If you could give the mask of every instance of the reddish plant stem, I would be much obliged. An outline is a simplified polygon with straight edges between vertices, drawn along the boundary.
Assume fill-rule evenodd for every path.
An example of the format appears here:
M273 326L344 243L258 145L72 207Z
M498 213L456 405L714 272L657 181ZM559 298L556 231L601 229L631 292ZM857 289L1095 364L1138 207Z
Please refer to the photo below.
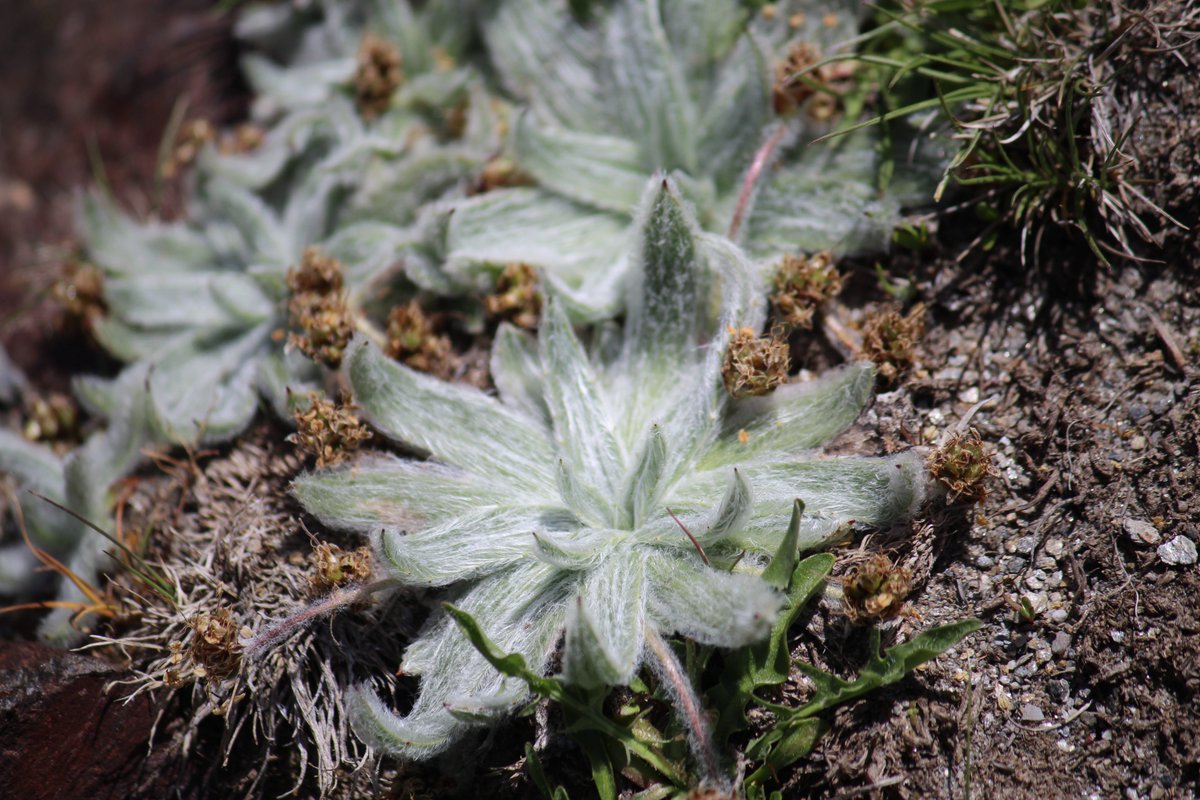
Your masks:
M738 195L737 202L728 232L728 238L736 242L751 198L762 173L772 158L787 130L786 126L781 124L775 131L758 149L744 178Z
M246 658L254 658L285 640L299 629L328 614L359 601L373 593L395 585L393 580L384 580L366 584L354 585L337 590L288 617L278 621L243 644L243 653Z

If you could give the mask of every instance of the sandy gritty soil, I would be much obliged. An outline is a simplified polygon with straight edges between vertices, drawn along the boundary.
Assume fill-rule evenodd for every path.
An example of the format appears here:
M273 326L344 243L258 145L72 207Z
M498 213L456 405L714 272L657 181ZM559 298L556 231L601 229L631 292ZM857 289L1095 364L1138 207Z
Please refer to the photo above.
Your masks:
M915 568L911 611L887 632L901 637L931 625L976 615L985 625L954 650L888 690L839 710L816 752L785 778L787 797L972 798L1193 798L1200 794L1200 571L1181 541L1200 542L1200 110L1193 84L1200 68L1196 47L1166 57L1146 34L1128 41L1113 101L1142 119L1131 142L1138 185L1191 231L1152 221L1157 243L1141 248L1150 261L1097 270L1081 241L1050 235L1037 268L1022 266L1017 236L1009 234L991 252L962 252L979 227L967 214L942 220L938 249L879 260L893 278L907 278L928 309L918 365L896 389L881 394L850 435L856 446L872 453L923 444L966 418L994 448L997 473L988 498L964 518L931 507L909 541L875 541ZM204 1L127 0L118 19L101 0L38 0L7 10L0 37L0 339L41 390L64 389L72 371L112 368L98 353L57 332L54 314L36 299L53 280L68 248L72 193L91 180L88 141L100 152L111 186L134 209L150 210L156 196L154 166L164 125L177 98L186 95L195 114L232 122L245 106L226 24L204 13ZM863 658L864 636L825 605L809 616L800 654L850 673ZM514 751L501 746L482 765L479 779L504 795L532 796L531 787L502 768ZM869 261L857 264L844 303L848 316L884 299ZM439 790L431 775L412 773L388 782L395 797ZM813 338L801 365L819 367L833 359L830 348ZM178 193L169 186L160 196L168 212L177 208Z

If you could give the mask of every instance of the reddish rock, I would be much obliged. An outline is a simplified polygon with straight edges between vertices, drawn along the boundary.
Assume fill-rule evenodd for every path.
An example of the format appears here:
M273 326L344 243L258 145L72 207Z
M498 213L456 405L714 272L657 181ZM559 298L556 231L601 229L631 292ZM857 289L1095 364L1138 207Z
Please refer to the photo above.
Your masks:
M0 643L0 783L5 796L25 800L116 800L138 795L137 787L147 783L147 745L156 714L151 699L145 695L123 704L119 690L106 694L104 686L121 675L100 660L31 642Z

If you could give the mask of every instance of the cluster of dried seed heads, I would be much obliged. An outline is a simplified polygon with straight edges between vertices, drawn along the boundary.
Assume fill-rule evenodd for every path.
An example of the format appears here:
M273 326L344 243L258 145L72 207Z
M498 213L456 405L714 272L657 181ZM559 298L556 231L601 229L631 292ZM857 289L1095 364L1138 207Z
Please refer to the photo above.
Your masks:
M498 189L534 185L533 177L519 168L515 161L505 156L499 156L487 161L473 189L477 195Z
M901 612L906 597L910 590L911 576L907 568L895 566L886 555L877 553L870 556L865 562L852 566L843 578L844 605L848 617L855 623L893 619Z
M298 430L286 439L316 458L316 466L320 468L340 463L373 435L353 412L353 406L336 404L316 391L308 394L309 404L306 409L297 409L294 415Z
M80 433L78 412L71 398L60 393L53 392L44 397L36 397L29 403L22 431L25 437L31 441L54 442L77 441Z
M781 116L789 115L804 105L808 116L818 121L829 121L841 110L839 96L849 90L855 70L853 62L838 61L817 66L821 59L821 53L815 45L805 42L796 42L790 47L782 60L777 63L772 93L774 110Z
M310 577L310 587L313 594L322 594L351 584L365 582L372 576L372 564L370 548L360 547L352 551L346 551L335 545L327 543L319 543L311 556L314 571Z
M986 480L995 472L989 455L977 431L972 428L965 434L955 433L929 457L928 467L933 477L948 489L947 502L979 502L987 497Z
M863 354L877 366L880 375L886 383L892 384L915 363L916 346L924 331L924 304L917 303L906 316L894 308L870 315L863 326Z
M448 337L437 332L437 326L424 312L417 301L413 300L407 305L394 307L389 315L386 334L388 355L414 369L431 374L447 380L453 372L453 357L451 343Z
M287 277L289 292L289 321L294 330L289 336L289 343L314 360L335 368L339 366L354 329L343 289L343 269L340 262L323 254L318 248L308 247L304 252L299 268L289 270Z
M69 323L89 325L105 313L106 308L103 296L103 275L100 269L90 263L73 263L67 266L62 277L54 283L51 289L51 295L62 309Z
M491 317L508 321L520 327L531 330L536 329L540 318L542 299L538 287L538 279L536 271L528 264L521 262L511 262L505 266L498 280L495 293L484 298L485 309Z
M242 650L239 640L239 628L231 610L219 607L215 612L202 612L191 620L192 636L189 654L195 665L193 673L196 677L219 681L234 675L241 668Z
M781 330L774 330L768 335L759 337L751 328L742 328L735 330L730 328L731 338L726 351L722 372L724 384L729 394L736 398L765 395L786 382L790 365L789 348Z
M795 328L810 329L817 309L840 292L843 284L842 277L835 267L832 254L828 251L823 251L809 257L786 255L777 270L771 300L776 310L778 319L782 324Z
M374 33L366 33L361 41L357 56L357 66L354 81L356 104L363 119L373 119L387 110L396 89L402 84L404 79L401 55L394 45Z

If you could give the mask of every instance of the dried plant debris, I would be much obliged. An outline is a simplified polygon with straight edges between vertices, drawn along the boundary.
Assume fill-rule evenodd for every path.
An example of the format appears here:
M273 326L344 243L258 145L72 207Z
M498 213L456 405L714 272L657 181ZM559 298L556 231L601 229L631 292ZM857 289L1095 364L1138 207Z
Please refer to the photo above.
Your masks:
M774 331L766 336L758 336L753 329L744 327L739 329L730 329L730 343L725 355L722 376L727 391L734 398L766 395L786 382L790 363L789 348L780 331Z
M354 329L343 286L343 269L340 262L323 254L317 247L305 248L300 266L287 272L289 293L288 307L290 324L295 330L289 334L289 343L310 358L333 368L339 365Z
M850 567L843 578L844 605L847 616L856 624L893 619L900 614L910 589L911 575L908 568L897 566L884 554L874 553L863 562Z
M973 427L966 434L955 433L931 455L928 464L931 475L948 489L947 502L980 502L987 497L987 479L995 473L990 453L985 446L977 431Z
M474 188L474 194L481 194L500 189L535 185L533 177L522 170L513 159L505 156L499 156L488 161L481 172Z
M808 42L795 42L787 51L784 57L776 65L774 82L772 88L772 101L775 112L782 116L792 114L807 103L806 114L815 121L830 121L841 108L839 97L847 91L854 76L855 64L849 61L839 61L818 65L822 57L818 46Z
M310 579L312 594L324 594L333 589L343 588L351 584L366 582L372 576L372 557L369 547L360 547L348 552L333 543L319 542L310 557L314 571Z
M485 309L492 318L510 322L522 328L532 330L537 328L541 312L542 300L538 285L538 278L536 270L528 264L520 262L511 262L506 264L497 281L495 293L484 297Z
M162 166L162 175L168 179L177 175L181 170L194 163L203 147L216 139L216 130L210 121L203 119L194 119L183 124L179 130L173 150Z
M390 596L370 604L356 604L317 624L299 627L267 652L251 652L247 643L280 621L311 607L314 587L360 579L371 571L365 552L322 542L313 554L310 534L297 526L287 497L288 481L302 466L296 456L271 443L275 431L258 431L231 452L174 480L145 481L128 505L131 518L173 506L185 510L151 536L147 559L156 559L178 592L178 608L141 592L139 613L119 634L97 640L128 655L134 677L114 687L114 697L136 695L167 686L190 697L190 717L152 744L186 758L196 744L203 720L224 716L223 755L249 753L253 762L222 778L237 796L262 797L266 789L264 778L273 771L299 786L311 780L315 794L325 796L340 785L346 796L361 796L370 786L369 771L361 769L368 751L349 730L343 702L344 687L365 683L393 692L406 633L416 629L410 605ZM384 621L402 635L376 638L373 634ZM371 640L372 647L350 648L345 643Z
M417 300L413 300L406 305L395 306L389 314L387 328L387 352L389 356L416 370L434 375L447 380L453 372L455 358L449 337L437 332L437 327L434 322L423 310Z
M777 270L774 281L774 291L771 298L779 322L793 328L811 329L814 315L817 309L840 292L843 285L842 277L834 265L834 259L831 251L823 251L808 257L789 255L784 257Z
M287 441L294 443L303 451L315 457L317 467L329 466L339 463L373 435L353 412L353 405L338 404L316 392L308 394L309 403L306 409L296 409L295 416L297 431L287 437Z
M396 90L405 81L401 55L393 44L373 33L368 33L363 36L358 52L354 81L356 104L363 119L371 120L386 111Z
M105 313L103 274L95 265L85 262L75 262L66 266L62 277L54 283L51 289L51 295L62 309L69 323L89 325Z
M862 346L864 355L877 366L879 375L886 384L894 384L905 371L912 367L916 359L916 346L924 332L924 318L925 306L918 302L906 315L902 315L898 309L892 308L868 316L862 328L863 340Z
M79 414L74 402L69 396L56 392L52 392L44 396L37 396L28 401L22 432L26 439L36 442L61 443L79 442L80 435Z

